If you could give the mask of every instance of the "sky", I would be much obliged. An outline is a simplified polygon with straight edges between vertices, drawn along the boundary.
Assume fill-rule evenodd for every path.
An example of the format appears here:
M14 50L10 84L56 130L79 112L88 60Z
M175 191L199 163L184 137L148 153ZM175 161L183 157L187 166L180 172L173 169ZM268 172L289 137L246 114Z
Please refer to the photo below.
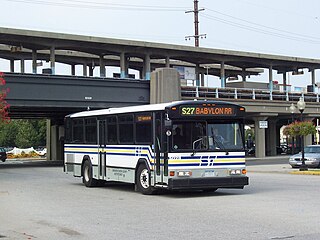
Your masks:
M91 1L85 0L0 0L1 7L0 26L4 27L97 36L115 38L167 43L194 46L194 40L185 40L185 36L194 35L194 18L193 13L185 13L189 10L193 10L193 0L137 0L133 1L125 0L95 0ZM204 47L290 56L320 59L320 0L270 0L266 1L258 0L199 0L199 9L205 9L199 12L199 20L200 34L206 34L206 38L200 40L200 46ZM320 72L315 75L320 78ZM304 78L310 78L307 73Z

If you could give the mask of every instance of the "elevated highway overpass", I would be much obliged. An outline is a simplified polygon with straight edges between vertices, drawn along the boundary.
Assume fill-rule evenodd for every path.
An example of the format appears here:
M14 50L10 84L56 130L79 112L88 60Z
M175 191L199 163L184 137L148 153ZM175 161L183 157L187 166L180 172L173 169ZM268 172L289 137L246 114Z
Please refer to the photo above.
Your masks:
M62 132L61 128L64 116L73 112L82 111L89 109L96 109L134 105L149 104L151 91L150 86L151 81L122 79L112 79L88 77L81 77L26 74L6 73L5 78L10 89L10 93L7 99L10 104L10 116L14 118L46 118L51 119L50 129L58 135ZM234 102L245 107L247 114L246 123L254 126L256 139L257 157L262 157L266 155L276 155L276 146L280 146L280 128L284 125L290 123L293 116L289 110L290 104L298 101L300 97L304 98L307 104L304 114L304 119L312 120L320 117L320 113L319 94L310 93L306 94L291 93L285 92L271 92L267 90L227 88L204 88L181 86L181 94L174 100L207 99L213 99ZM260 129L259 124L260 121L268 121L269 125L267 129ZM306 144L311 144L311 138L306 138ZM59 138L55 134L55 138Z
M197 87L182 86L176 99L192 99L196 98L217 99L236 102L245 106L248 112L248 122L254 124L259 145L257 151L258 157L262 157L266 154L273 155L279 138L279 125L288 123L292 117L288 110L291 103L295 103L302 95L307 103L304 117L311 119L319 116L319 95L314 93L306 94L298 94L290 93L287 88L288 83L287 79L288 73L299 73L302 69L306 69L312 73L308 85L315 86L316 82L316 70L320 68L320 60L276 55L203 48L198 48L186 46L85 36L5 28L0 28L0 58L9 61L9 69L0 69L7 72L5 76L9 88L8 101L11 105L10 116L17 118L34 118L45 117L51 119L52 142L57 142L63 132L61 121L66 114L80 110L132 105L145 104L150 102L152 92L150 88L151 72L160 67L184 67L190 67L195 69L194 79L197 83ZM261 89L226 88L231 77L240 77L244 86L248 85L248 76L261 74L266 69L269 73L267 88ZM219 88L204 88L205 75L217 76L221 83ZM70 76L60 76L56 70L57 62L70 65ZM275 90L273 76L275 72L283 76L282 83L284 87L282 92ZM119 78L105 78L109 66L115 66L119 68ZM50 69L41 69L50 74L39 74L39 61L46 61L50 63ZM259 129L258 125L260 120L269 120L269 126L267 130ZM129 69L140 71L136 79L129 79ZM82 66L81 77L76 70L76 65ZM99 70L99 76L93 77L94 68ZM31 62L31 71L27 71L26 62ZM172 84L177 84L173 79ZM16 67L18 61L20 67Z

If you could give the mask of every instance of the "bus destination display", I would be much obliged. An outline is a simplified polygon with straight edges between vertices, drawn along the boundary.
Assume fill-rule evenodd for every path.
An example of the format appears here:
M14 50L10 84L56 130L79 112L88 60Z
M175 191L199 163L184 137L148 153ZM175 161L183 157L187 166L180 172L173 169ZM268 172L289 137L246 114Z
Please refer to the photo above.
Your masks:
M180 109L180 114L183 116L212 116L226 116L235 115L235 108L231 106L181 106Z

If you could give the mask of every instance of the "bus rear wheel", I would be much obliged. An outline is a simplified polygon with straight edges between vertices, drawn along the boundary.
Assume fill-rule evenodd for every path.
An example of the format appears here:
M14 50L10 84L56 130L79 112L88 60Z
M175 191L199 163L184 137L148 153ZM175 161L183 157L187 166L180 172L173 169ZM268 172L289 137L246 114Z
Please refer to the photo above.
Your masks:
M82 178L83 182L86 187L93 187L98 185L98 181L95 179L93 179L93 175L92 166L91 162L89 160L85 160L84 165L83 163L82 174Z
M145 164L140 164L137 171L136 180L136 184L137 190L143 194L148 195L155 193L155 188L150 185L151 183L150 178L150 172L148 168L147 168Z

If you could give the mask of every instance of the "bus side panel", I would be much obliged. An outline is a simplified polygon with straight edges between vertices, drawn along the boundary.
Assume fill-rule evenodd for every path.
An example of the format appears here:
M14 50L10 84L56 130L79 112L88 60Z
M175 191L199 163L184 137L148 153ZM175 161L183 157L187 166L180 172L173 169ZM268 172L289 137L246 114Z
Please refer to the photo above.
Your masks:
M153 159L153 155L151 151L151 147L146 145L116 145L112 146L106 146L107 160L107 181L120 181L130 183L135 183L135 173L137 164L140 159L144 159L150 169L152 169Z
M120 168L112 167L107 167L107 181L116 181L128 183L134 183L135 181L135 169Z
M64 150L65 154L65 171L68 173L73 173L73 175L77 177L81 177L81 171L83 160L87 158L88 159L90 160L93 168L93 177L97 179L99 179L98 170L98 146L96 145L85 145L69 144L65 144Z

